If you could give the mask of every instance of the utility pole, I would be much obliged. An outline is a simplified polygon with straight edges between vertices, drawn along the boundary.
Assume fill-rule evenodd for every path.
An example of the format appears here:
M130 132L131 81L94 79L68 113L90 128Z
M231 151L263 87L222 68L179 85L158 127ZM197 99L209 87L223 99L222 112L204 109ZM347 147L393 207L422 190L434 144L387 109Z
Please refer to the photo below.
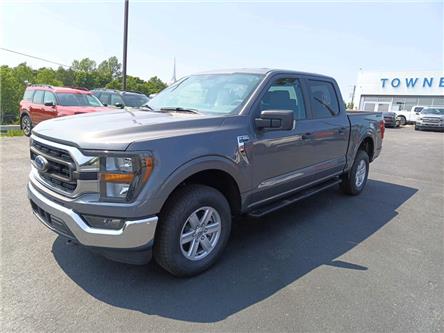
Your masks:
M126 85L127 87L126 81L127 77L127 45L128 25L128 18L129 0L125 0L124 19L124 28L123 49L123 73L122 90L126 91Z
M174 56L173 61L173 75L171 80L171 84L175 83L176 81L176 59Z
M353 105L353 109L355 107L354 105L354 101L356 89L356 85L355 86L354 84L352 93L351 104Z

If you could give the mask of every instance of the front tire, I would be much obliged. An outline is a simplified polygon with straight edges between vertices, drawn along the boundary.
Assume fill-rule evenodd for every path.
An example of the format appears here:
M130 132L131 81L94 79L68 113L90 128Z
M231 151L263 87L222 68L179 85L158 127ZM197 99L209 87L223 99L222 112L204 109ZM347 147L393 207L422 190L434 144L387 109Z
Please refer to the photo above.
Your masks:
M32 129L32 122L31 118L27 115L26 114L21 117L20 124L22 130L25 136L29 137L31 135Z
M158 264L172 274L179 277L196 275L210 268L220 257L227 243L231 229L231 212L229 204L224 195L217 190L209 186L193 184L184 187L176 191L167 202L161 214L154 245L154 257Z
M341 184L341 188L344 193L351 195L356 195L360 194L365 187L367 181L369 169L369 158L367 153L363 150L359 150L356 156L355 160L351 169L349 173L344 176Z
M407 121L405 117L404 116L400 116L399 119L401 127L402 126L406 125Z

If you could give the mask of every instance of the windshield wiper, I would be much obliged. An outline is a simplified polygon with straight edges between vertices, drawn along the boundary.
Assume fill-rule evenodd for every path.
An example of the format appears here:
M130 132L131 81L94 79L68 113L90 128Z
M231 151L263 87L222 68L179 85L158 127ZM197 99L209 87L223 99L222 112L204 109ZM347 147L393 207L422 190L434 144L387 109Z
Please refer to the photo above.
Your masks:
M191 108L175 107L164 107L160 109L160 111L167 112L184 112L188 113L199 114L200 112L196 109Z
M142 105L138 108L146 108L152 111L154 111L154 109L147 104L143 104L145 105Z

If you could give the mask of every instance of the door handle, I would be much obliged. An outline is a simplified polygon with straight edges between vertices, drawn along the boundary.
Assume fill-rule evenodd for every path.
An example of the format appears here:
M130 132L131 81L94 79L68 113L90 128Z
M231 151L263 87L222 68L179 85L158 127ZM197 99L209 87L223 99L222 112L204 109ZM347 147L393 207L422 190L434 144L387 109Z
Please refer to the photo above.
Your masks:
M344 135L345 133L345 128L341 128L338 130L338 134L340 135Z

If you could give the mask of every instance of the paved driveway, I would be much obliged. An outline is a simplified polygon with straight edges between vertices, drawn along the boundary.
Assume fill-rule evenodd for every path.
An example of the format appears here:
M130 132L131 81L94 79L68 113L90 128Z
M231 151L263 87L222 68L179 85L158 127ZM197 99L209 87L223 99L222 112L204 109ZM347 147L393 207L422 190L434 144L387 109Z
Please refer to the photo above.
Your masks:
M27 174L29 170L27 138L1 138L1 279L2 331L129 331L133 332L190 331L336 331L359 332L365 331L430 332L443 330L444 180L444 133L416 132L411 128L387 129L383 153L372 165L367 189L359 197L347 197L332 189L259 220L244 220L234 228L232 238L221 262L210 271L191 279L175 279L153 264L140 267L110 262L75 245L70 245L38 223L31 213L25 194Z

